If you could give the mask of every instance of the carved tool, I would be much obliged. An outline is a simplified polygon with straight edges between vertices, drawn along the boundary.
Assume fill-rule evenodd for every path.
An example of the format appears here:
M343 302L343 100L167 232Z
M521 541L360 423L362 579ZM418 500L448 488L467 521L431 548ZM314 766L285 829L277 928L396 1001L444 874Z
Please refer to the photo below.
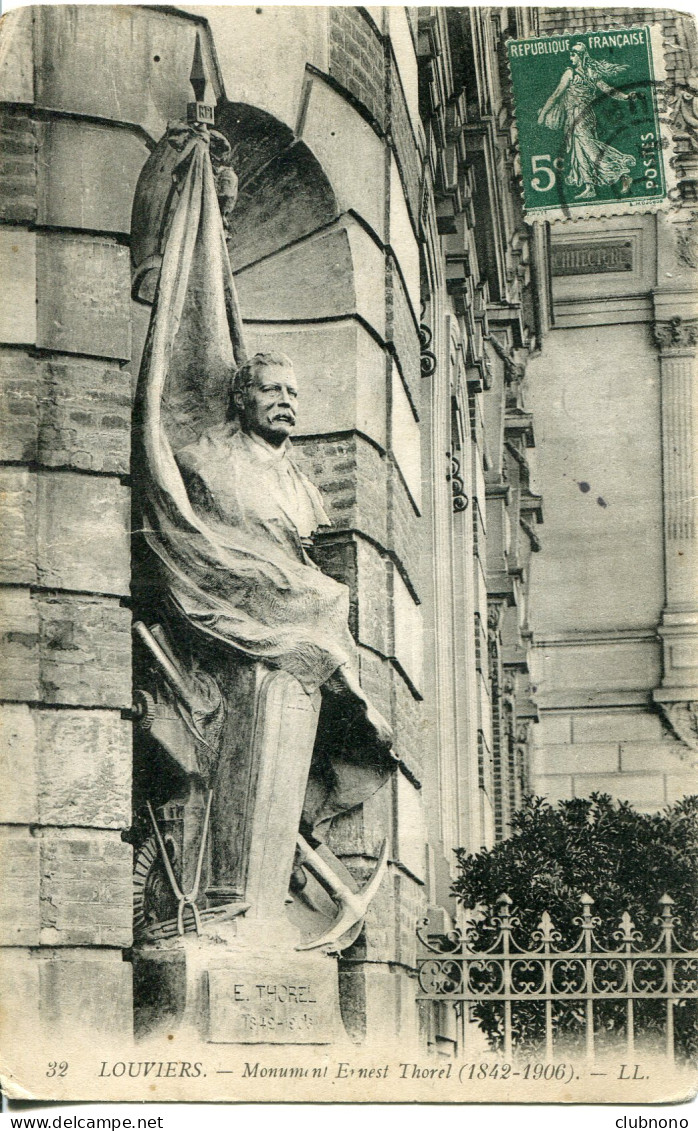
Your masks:
M195 902L198 895L208 831L213 791L209 789L208 793L203 828L194 880L189 893L183 893L178 883L150 801L146 802L167 876L174 895L178 902L177 917L177 934L184 935L184 911L187 906L191 907L196 933L200 934L201 924L199 910Z
M317 940L295 947L300 951L330 946L335 943L363 918L381 882L387 866L387 840L384 840L379 851L378 862L372 875L364 887L357 893L351 890L299 833L297 844L300 864L314 876L338 907L338 915L329 930Z

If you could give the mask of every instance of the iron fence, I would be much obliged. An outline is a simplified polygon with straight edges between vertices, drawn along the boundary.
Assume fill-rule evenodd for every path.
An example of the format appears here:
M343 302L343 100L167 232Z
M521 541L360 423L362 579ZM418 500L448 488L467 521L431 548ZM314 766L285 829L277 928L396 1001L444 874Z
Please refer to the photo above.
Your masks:
M655 1002L662 1015L662 1042L668 1059L675 1059L675 1010L678 1005L698 998L698 951L681 945L677 937L678 918L672 912L674 901L666 894L659 901L661 913L654 921L657 937L646 941L626 911L621 917L618 929L604 936L612 941L607 946L599 939L600 919L592 913L594 901L588 894L581 897L581 914L573 921L579 933L571 945L565 945L548 912L544 912L536 929L521 941L521 923L506 893L499 898L493 943L483 947L480 927L467 912L465 926L440 935L427 935L428 918L416 931L421 945L417 958L420 1001L461 1003L462 1020L471 1006L489 1004L502 1012L501 1043L504 1056L511 1059L517 1040L516 1012L536 1002L547 1060L553 1058L556 1035L560 1035L554 1012L565 1003L574 1003L584 1032L586 1058L594 1060L597 1016L601 1003L617 1002L624 1013L624 1037L628 1058L635 1052L637 1002Z

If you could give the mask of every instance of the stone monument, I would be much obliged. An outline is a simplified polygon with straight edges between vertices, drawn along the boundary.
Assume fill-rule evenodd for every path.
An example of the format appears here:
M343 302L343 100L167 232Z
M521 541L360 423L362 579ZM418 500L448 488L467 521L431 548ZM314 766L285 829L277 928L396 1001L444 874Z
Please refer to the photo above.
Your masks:
M319 493L294 464L290 449L299 392L294 363L282 354L260 353L248 359L226 243L237 187L227 139L212 129L213 109L203 101L205 82L197 40L188 121L172 124L143 168L134 200L132 230L133 298L153 305L136 396L134 431L135 544L134 549L135 655L137 734L134 839L136 847L134 978L138 1033L184 1025L209 1041L325 1043L340 1036L335 955L355 939L386 864L386 843L376 847L377 867L363 890L324 841L334 817L359 805L386 782L396 764L388 726L361 689L348 621L349 591L324 573L312 561L313 533L328 522Z

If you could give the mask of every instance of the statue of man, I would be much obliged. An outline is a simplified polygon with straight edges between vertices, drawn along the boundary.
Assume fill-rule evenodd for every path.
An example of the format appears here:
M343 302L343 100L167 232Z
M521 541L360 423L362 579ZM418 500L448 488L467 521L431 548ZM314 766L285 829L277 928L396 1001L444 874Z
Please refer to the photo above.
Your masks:
M186 574L170 575L170 591L189 623L232 646L241 655L285 670L297 678L309 693L322 686L334 700L353 705L353 713L363 716L364 745L372 749L368 761L389 760L391 729L361 688L356 668L356 648L348 628L349 590L319 570L307 553L314 531L329 524L318 489L302 474L292 458L290 438L296 426L298 390L292 362L282 353L258 353L236 371L231 392L234 418L207 430L199 439L176 453L176 461L194 512L206 525L209 538L220 552L190 555Z
M217 903L249 902L257 918L267 913L269 900L283 912L298 831L307 839L297 846L303 868L331 818L362 803L384 783L396 767L389 726L359 685L356 647L348 627L349 590L321 571L307 553L316 529L329 524L319 493L293 462L290 439L296 425L297 386L291 361L283 354L259 353L247 361L242 324L221 219L205 129L170 130L142 172L134 210L134 232L145 228L147 259L158 273L155 300L141 365L134 417L134 457L138 523L138 604L144 620L158 620L158 641L168 641L170 658L160 649L159 664L178 665L186 695L183 723L197 740L198 775L211 790L211 876L206 895ZM176 188L152 219L148 193L163 180L163 158ZM266 678L276 669L299 681ZM134 279L143 271L136 255Z

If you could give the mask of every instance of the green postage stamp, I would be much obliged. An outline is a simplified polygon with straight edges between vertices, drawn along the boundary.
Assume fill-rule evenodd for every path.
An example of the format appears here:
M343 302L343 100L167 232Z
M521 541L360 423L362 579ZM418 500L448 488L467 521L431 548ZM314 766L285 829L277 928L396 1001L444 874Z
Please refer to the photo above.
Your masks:
M667 199L669 166L660 124L658 97L664 74L660 29L644 26L507 41L507 47L518 131L526 212L532 216L577 218L583 215L653 210Z

